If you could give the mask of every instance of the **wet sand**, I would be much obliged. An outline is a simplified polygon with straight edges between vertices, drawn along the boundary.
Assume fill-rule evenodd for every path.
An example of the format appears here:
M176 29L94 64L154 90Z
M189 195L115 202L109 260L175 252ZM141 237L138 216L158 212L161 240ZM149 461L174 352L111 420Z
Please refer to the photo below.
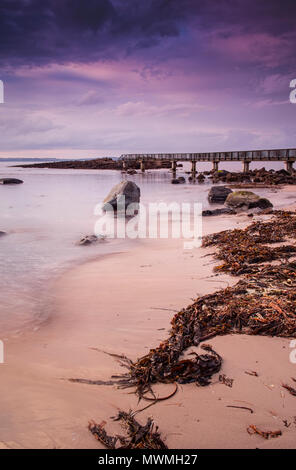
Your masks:
M101 258L69 270L53 287L51 318L36 331L11 338L5 343L5 364L0 366L1 380L0 405L1 422L0 433L0 448L103 448L87 430L88 420L95 419L98 423L106 419L108 431L119 431L118 425L108 420L119 409L135 409L145 407L146 401L139 404L131 390L119 390L113 386L99 386L71 383L64 379L71 377L108 380L112 374L121 373L122 369L114 358L92 348L112 353L125 354L132 359L142 356L167 336L170 321L174 313L191 302L193 298L236 283L238 279L225 275L213 276L213 259L208 255L213 249L184 250L182 240L143 240L135 243L134 249ZM291 382L290 377L296 377L296 366L289 361L290 341L286 339L237 335L213 338L210 342L224 360L221 372L234 379L232 389L218 382L218 376L214 375L211 386L202 388L192 384L181 385L175 397L156 404L137 416L143 423L148 415L154 418L169 448L294 448L296 425L294 420L296 399L281 387L282 382ZM236 226L246 226L251 220L245 216L228 218L222 216L205 221L206 232L213 232ZM252 423L265 430L281 430L283 435L275 439L265 440L259 436L250 436L245 429ZM174 387L170 385L155 385L154 390L160 396L168 395ZM242 409L227 408L228 405L250 407L254 412ZM251 370L256 370L258 377L245 374ZM282 420L292 424L287 428Z

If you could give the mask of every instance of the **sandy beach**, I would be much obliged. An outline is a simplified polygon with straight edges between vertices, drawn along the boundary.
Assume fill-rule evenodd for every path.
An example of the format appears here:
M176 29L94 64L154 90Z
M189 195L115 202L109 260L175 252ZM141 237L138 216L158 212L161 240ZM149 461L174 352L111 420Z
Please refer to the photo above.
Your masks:
M183 240L141 240L129 251L99 257L93 261L76 266L59 278L52 287L51 308L52 313L48 320L33 332L16 335L5 342L5 363L1 367L2 381L0 406L1 420L0 439L2 448L103 448L87 430L88 420L107 421L107 431L118 432L119 426L108 419L120 409L142 409L148 402L138 402L131 389L120 390L113 386L98 386L68 382L68 378L81 378L97 380L108 380L112 374L121 373L122 369L114 358L103 353L124 354L134 360L158 345L167 336L170 321L175 312L191 303L192 299L235 283L238 279L227 275L213 276L213 258L207 255L214 249L198 248L184 251ZM289 361L290 343L289 339L238 335L213 338L210 343L223 357L222 373L234 379L232 389L219 382L216 373L210 386L198 387L194 384L180 385L177 394L169 400L159 403L137 415L142 423L150 415L159 427L168 448L292 448L295 444L295 398L280 386L295 375L295 365ZM229 218L225 216L209 218L204 225L204 233L211 233L235 226L245 227L251 219L243 215ZM258 436L250 436L246 429L251 423L267 430L282 430L282 435L276 439L265 440ZM173 385L157 385L153 388L159 397L168 395L173 389ZM256 371L259 377L247 375L246 371ZM228 406L249 407L253 413L248 410Z

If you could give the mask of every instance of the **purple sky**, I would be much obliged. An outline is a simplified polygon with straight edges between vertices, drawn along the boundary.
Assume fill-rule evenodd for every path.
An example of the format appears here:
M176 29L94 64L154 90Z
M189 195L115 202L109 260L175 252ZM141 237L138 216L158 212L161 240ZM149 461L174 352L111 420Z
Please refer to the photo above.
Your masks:
M0 157L86 157L134 152L192 152L287 147L296 147L296 133L295 129L296 105L289 102L290 81L296 77L296 4L294 0L158 0L0 0L0 79L4 81L5 103L0 105L0 122L1 136Z

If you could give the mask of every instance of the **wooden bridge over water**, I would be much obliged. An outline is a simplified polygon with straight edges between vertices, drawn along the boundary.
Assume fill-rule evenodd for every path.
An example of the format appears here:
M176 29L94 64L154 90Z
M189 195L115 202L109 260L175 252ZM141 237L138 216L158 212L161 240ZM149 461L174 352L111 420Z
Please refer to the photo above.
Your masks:
M190 161L192 166L191 171L194 176L196 173L196 167L198 162L212 162L214 171L218 171L220 162L241 161L243 165L243 172L248 172L250 168L250 163L254 161L264 162L281 161L285 162L286 169L289 173L293 173L293 165L296 160L296 148L290 148L288 149L257 150L243 151L220 152L202 153L176 153L142 154L123 154L120 158L123 162L123 169L127 169L129 160L139 161L142 172L145 172L145 161L150 160L167 161L171 161L172 167L172 172L176 174L177 163Z

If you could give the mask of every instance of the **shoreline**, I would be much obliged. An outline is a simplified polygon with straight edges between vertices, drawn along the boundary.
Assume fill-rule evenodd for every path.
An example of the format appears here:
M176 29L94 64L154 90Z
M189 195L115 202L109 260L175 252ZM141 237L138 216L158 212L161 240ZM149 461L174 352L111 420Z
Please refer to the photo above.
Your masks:
M214 250L202 248L184 252L179 240L160 241L143 241L135 248L118 256L108 255L108 259L93 260L69 270L55 284L54 316L39 330L7 342L7 358L2 373L5 386L2 391L0 409L4 417L0 437L3 448L103 448L86 429L89 420L107 420L120 408L127 410L141 408L146 404L137 405L137 397L128 390L119 390L114 387L74 384L62 379L73 377L108 380L112 374L122 373L122 369L113 358L89 348L97 348L112 353L125 354L135 360L165 338L173 314L191 302L193 297L213 292L227 285L234 285L238 279L225 274L216 278L212 269L215 261L205 256ZM228 405L250 403L256 410L256 423L274 428L291 414L295 398L281 393L280 384L294 374L295 365L288 363L289 339L229 335L212 339L210 343L224 358L222 372L234 379L234 387L230 388L214 380L210 386L197 388L193 383L181 386L177 394L169 401L157 404L138 416L141 423L149 416L153 416L169 448L216 448L292 447L294 438L293 423L280 438L266 441L258 436L248 436L246 426L254 422L254 417L243 410L229 409ZM223 229L248 225L250 221L247 217L231 218L222 216L207 223L208 233ZM172 385L156 385L155 390L161 397L171 392ZM259 380L244 373L246 369L253 370L260 367ZM118 431L115 425L108 422L108 432ZM281 370L283 364L287 366L284 375ZM226 436L225 427L230 432Z

